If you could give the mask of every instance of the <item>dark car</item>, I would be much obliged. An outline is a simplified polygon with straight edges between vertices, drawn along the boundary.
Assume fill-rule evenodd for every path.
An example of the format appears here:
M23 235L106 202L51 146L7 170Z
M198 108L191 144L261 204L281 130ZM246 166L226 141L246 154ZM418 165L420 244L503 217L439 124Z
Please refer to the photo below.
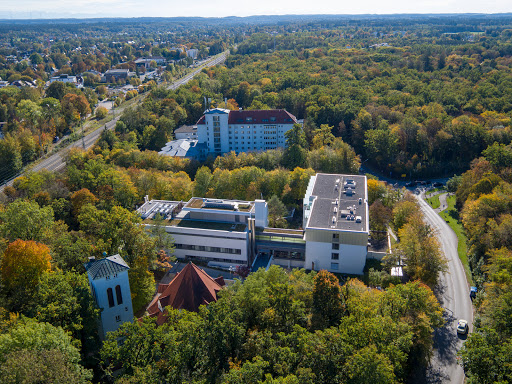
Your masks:
M55 143L59 143L57 142L61 139L57 136L54 137L52 142Z

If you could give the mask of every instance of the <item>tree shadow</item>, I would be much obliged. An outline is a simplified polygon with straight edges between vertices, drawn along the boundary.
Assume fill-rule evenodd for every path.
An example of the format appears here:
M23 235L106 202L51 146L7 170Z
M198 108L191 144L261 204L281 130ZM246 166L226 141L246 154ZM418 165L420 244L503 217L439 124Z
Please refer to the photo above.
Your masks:
M431 362L427 368L418 367L408 379L408 383L421 384L432 384L445 383L449 382L448 367L456 363L456 359L459 341L463 335L458 335L453 325L456 319L450 311L445 310L443 317L444 321L443 326L434 330L433 339L434 343L433 348L433 355ZM443 288L437 289L436 296L439 292Z
M445 321L442 327L435 329L433 337L434 343L434 353L438 355L437 360L442 361L446 365L455 364L459 338L455 328L453 326L456 319L451 312L445 309L443 316Z

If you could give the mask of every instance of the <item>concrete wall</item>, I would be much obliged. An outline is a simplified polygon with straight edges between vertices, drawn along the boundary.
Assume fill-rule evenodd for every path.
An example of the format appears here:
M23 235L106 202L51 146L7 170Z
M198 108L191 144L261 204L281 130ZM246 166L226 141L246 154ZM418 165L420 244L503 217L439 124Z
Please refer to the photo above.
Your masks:
M310 269L319 270L324 269L333 272L351 274L363 274L363 270L366 260L367 250L366 246L343 244L339 244L339 250L332 250L332 243L307 241L306 246L305 268ZM332 253L338 253L339 255L338 260L332 260ZM338 269L332 268L332 263L338 263Z
M271 264L280 266L284 268L292 269L293 268L305 268L305 262L301 260L281 259L277 258L273 258Z
M89 277L89 282L92 288L93 295L99 308L102 309L100 316L101 322L100 332L100 337L105 337L107 332L111 332L117 330L122 323L129 321L133 321L133 312L129 282L128 271L118 272L117 276L113 275L94 280ZM114 307L109 307L107 292L108 287L112 289L114 300ZM115 288L118 284L121 288L122 300L122 304L118 304Z
M383 257L386 256L387 253L386 252L369 251L368 250L367 259L371 259L382 260Z
M307 241L333 243L333 234L339 234L339 243L354 245L367 246L369 233L365 232L342 231L338 230L325 228L326 229L315 229L307 228L305 232L305 238Z

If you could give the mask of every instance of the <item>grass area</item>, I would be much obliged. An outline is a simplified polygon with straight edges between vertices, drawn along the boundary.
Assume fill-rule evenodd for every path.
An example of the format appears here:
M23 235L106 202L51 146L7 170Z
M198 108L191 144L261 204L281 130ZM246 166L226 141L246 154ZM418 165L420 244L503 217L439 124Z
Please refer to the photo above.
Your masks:
M445 187L437 187L429 189L428 189L427 193L441 192L441 191L445 192L446 191Z
M440 215L448 224L454 231L458 239L458 254L461 261L463 265L467 278L468 282L472 285L474 284L468 262L467 255L467 241L461 221L459 219L457 210L455 208L455 201L456 199L454 195L450 195L447 199L448 208L439 213Z
M433 196L432 196L426 199L426 200L432 208L436 209L440 207L440 203L439 196L438 194Z

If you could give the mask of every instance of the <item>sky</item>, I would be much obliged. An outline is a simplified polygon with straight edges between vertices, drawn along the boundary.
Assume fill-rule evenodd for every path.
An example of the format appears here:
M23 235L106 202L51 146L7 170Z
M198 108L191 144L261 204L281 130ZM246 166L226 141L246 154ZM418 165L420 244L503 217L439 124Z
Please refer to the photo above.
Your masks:
M236 0L149 0L144 1L138 0L0 0L0 19L25 18L92 17L138 17L142 16L157 17L197 16L210 17L265 15L302 14L381 14L404 13L501 13L512 12L512 0L358 0L319 0L315 1L279 0L254 0L250 1Z

